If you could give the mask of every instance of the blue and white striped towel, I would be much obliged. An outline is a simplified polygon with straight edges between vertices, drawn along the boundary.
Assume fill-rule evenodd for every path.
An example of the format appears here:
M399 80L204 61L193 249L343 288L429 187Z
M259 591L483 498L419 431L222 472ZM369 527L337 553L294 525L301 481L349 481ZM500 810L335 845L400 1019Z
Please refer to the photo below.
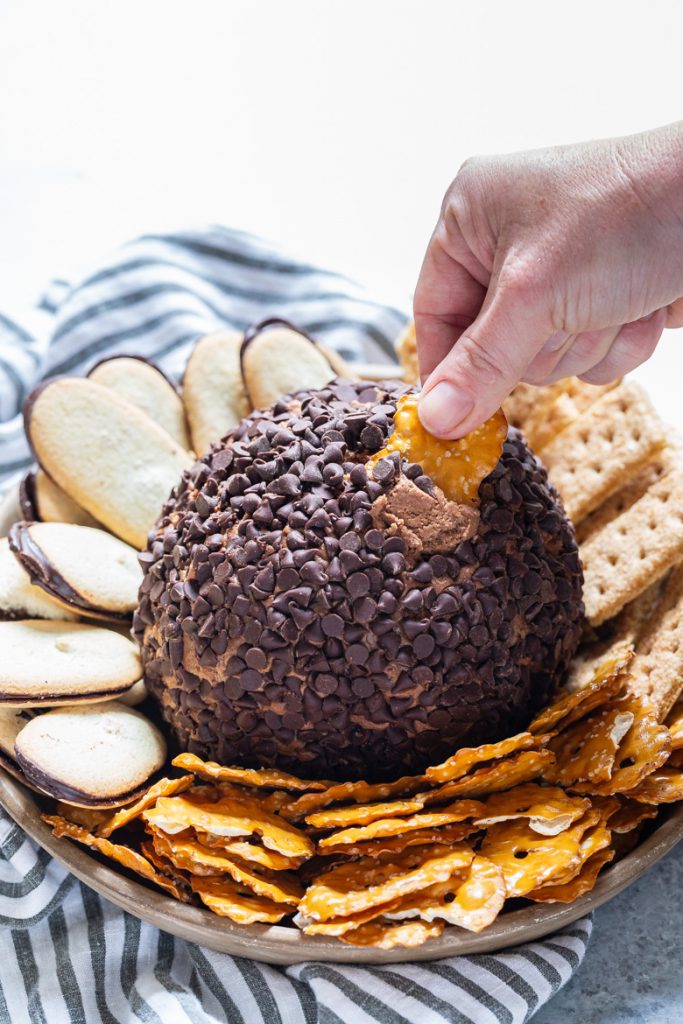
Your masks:
M450 958L432 963L350 967L312 962L283 969L215 953L172 937L128 915L81 884L0 813L0 1024L125 1024L137 1020L154 1024L459 1024L523 1024L575 973L583 958L592 927L589 919L582 920L549 939L495 955ZM123 248L113 259L72 290L63 282L55 282L41 304L50 322L44 338L35 338L0 314L0 488L30 462L20 414L22 400L39 378L58 373L83 373L104 354L136 352L154 359L170 374L180 374L194 339L225 324L239 328L270 315L286 316L352 360L381 361L392 357L392 343L406 319L403 313L375 304L347 279L288 258L250 235L218 228L142 238Z

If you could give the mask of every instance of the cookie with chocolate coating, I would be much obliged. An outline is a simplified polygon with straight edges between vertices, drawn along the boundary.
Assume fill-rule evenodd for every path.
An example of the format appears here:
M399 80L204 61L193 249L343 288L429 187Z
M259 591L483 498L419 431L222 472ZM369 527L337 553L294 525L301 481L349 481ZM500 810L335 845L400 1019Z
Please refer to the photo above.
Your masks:
M111 390L90 380L64 377L50 379L34 390L25 402L24 415L27 437L42 468L72 498L111 531L137 548L142 547L162 505L186 468L193 462L192 454L183 448L164 430L144 413Z
M112 356L97 363L88 373L89 379L113 390L123 398L140 409L156 422L185 449L190 449L191 445L183 403L177 389L158 366L142 356Z
M82 623L27 619L20 621L0 621L0 704L18 707L35 707L107 700L127 691L143 674L136 644L114 631Z
M14 747L17 736L24 727L34 716L34 712L27 709L0 708L0 766L24 784L35 790L35 788L27 779L16 760Z
M205 452L213 443L221 438L249 412L249 406L242 379L239 355L242 336L238 331L224 330L203 337L196 344L186 366L182 384L184 402L190 427L193 449L199 454Z
M160 769L166 759L166 744L159 730L142 714L114 700L99 705L56 709L33 719L20 731L15 742L15 759L30 782L48 795L78 806L93 807L119 806L132 801L154 773Z
M52 481L39 466L27 472L20 483L19 496L21 515L25 520L50 522L69 523L96 527L100 525L92 516Z
M32 583L30 577L11 550L7 537L0 539L0 621L33 618L60 620L77 619L77 614L72 610L65 610L62 604L56 601L39 587Z
M142 578L136 550L104 530L64 523L33 523L22 522L14 524L9 533L9 544L19 563L34 585L40 588L54 601L70 612L91 618L109 620L130 618L137 604L138 591Z

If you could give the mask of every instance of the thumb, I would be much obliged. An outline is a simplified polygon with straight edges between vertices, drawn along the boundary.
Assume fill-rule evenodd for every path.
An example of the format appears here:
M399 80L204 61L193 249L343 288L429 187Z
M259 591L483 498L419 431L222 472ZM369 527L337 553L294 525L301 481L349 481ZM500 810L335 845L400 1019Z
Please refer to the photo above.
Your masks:
M420 420L430 433L443 438L458 438L475 429L494 413L524 375L527 368L552 333L552 327L545 316L540 316L534 304L516 290L502 290L492 283L486 301L479 315L425 381L419 403Z

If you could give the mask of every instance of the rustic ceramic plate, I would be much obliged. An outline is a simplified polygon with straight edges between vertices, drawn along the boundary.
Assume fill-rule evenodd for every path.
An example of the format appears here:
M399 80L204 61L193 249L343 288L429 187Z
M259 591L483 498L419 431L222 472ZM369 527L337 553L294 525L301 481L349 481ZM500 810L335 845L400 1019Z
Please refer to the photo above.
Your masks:
M683 835L683 804L676 805L664 815L657 827L635 850L601 875L593 891L571 904L535 904L503 914L487 931L477 934L449 926L441 937L415 949L364 950L321 937L307 936L292 927L258 925L239 926L206 910L183 904L104 864L81 847L64 839L56 839L41 819L37 796L4 772L0 770L0 803L17 823L36 841L86 884L128 912L172 934L218 951L275 964L292 964L307 960L375 964L436 959L461 954L488 953L524 942L534 941L576 920L622 891L669 851Z

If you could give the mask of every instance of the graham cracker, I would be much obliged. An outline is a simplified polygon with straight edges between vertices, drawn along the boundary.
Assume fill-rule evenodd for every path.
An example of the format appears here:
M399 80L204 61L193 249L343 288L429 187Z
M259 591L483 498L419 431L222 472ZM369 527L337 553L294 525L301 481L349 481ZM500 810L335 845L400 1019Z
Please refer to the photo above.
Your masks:
M572 692L582 689L594 679L596 671L607 660L620 659L635 650L643 629L661 598L662 590L662 581L657 581L645 590L637 599L626 605L610 624L608 636L582 644L572 662L562 689Z
M672 445L666 445L655 453L639 473L579 523L576 532L578 542L582 544L613 520L626 511L647 492L649 488L678 465L683 465L683 460L679 452Z
M683 470L676 469L657 482L625 512L598 532L580 549L584 570L584 599L587 619L594 627L614 616L683 558Z
M420 378L416 343L415 322L411 319L395 343L397 354L403 370L403 379L408 383L414 384L419 383Z
M620 488L625 478L637 474L666 442L665 430L643 388L634 382L627 382L607 392L548 444L541 452L541 458L548 468L550 478L559 491L569 516L576 525Z
M627 691L637 696L649 699L653 704L659 721L663 721L683 691L683 566L678 566L672 572L659 603L651 614L638 642L635 657L630 667Z
M517 385L509 397L504 401L503 406L508 422L522 430L532 448L539 451L582 414L604 394L616 386L619 382L601 386L587 384L576 377L570 377L550 385L534 386L523 382Z

